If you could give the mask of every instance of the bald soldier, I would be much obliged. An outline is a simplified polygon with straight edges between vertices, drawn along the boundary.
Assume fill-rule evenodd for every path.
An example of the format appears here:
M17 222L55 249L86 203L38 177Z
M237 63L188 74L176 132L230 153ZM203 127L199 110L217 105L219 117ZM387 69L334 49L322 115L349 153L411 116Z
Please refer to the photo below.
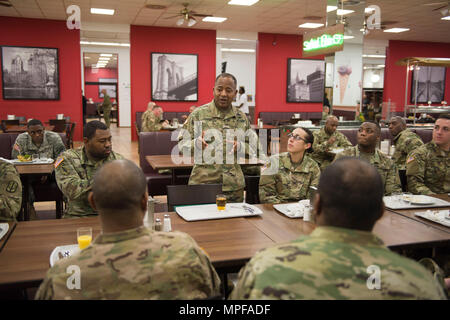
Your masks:
M406 128L406 122L404 118L397 116L391 118L389 125L389 130L393 138L395 149L392 159L395 163L399 171L400 170L406 170L406 163L407 155L412 151L418 148L424 144L421 139L417 134Z
M448 193L450 192L450 115L442 115L436 120L433 131L432 141L411 152L408 156L406 163L406 172L409 191L415 194L422 194L426 195Z
M313 134L307 128L298 128L288 135L289 138L287 148L288 152L271 156L270 161L271 165L267 169L263 168L259 184L259 195L261 203L278 203L298 201L304 199L309 199L310 195L310 186L317 187L320 174L320 169L317 163L313 159L308 156L308 151L310 150L314 140Z
M231 299L413 299L446 299L443 288L430 272L417 262L401 256L389 250L378 237L371 232L377 220L381 218L384 210L383 199L383 182L377 170L366 162L353 158L345 158L335 162L325 169L320 178L318 190L314 202L317 226L309 236L302 236L288 243L280 244L259 251L240 272L237 284L231 295ZM377 272L380 277L375 281Z
M376 147L379 141L381 134L381 129L378 124L371 122L363 122L361 125L357 134L357 146L351 147L336 155L335 160L344 157L355 157L366 161L373 165L378 171L382 178L384 186L385 195L389 195L393 193L398 193L402 192L398 171L394 162L378 149Z
M64 218L74 218L97 214L89 204L88 199L88 195L91 190L93 177L96 171L106 162L118 159L123 159L123 156L117 153L112 150L111 133L105 124L99 121L89 121L84 128L83 138L84 146L77 149L71 149L61 154L55 162L55 175L58 186L68 200Z
M149 108L142 116L142 127L141 132L151 132L158 131L163 128L168 126L169 122L166 120L161 123L163 113L163 109L159 106L153 103L153 105L150 110L150 102L149 104Z
M206 162L204 156L201 164L195 162L189 181L189 185L202 184L222 184L222 190L229 202L242 202L245 183L244 176L240 165L234 160L232 164L226 163L227 155L227 151L234 159L239 151L245 154L252 152L249 148L249 143L235 140L231 141L227 139L227 132L231 133L235 130L242 130L243 133L251 129L249 121L244 113L232 105L232 101L236 95L236 87L237 83L236 79L233 75L226 73L222 73L216 78L215 85L213 89L214 99L210 103L196 108L189 116L183 128L190 135L189 140L182 134L184 130L180 131L179 146L180 150L186 150L195 156L196 149L202 153L205 149L209 150L213 148L212 153L212 157L216 157L216 152L222 152L223 158L222 163L204 164ZM213 133L221 134L222 140L217 142L212 134ZM255 150L259 147L255 146Z
M0 158L0 221L16 221L18 215L20 211L22 203L22 186L21 182L20 177L13 164L10 163Z
M220 280L208 257L190 236L181 232L157 232L144 227L143 220L147 207L148 194L146 190L147 183L142 170L129 160L116 160L105 164L96 174L89 198L90 205L99 213L102 232L90 246L68 258L58 261L48 272L36 295L36 299L203 299L220 294ZM67 283L72 273L67 273L67 268L74 265L80 267L80 289L68 289Z
M337 128L339 124L337 117L333 116L328 116L325 123L324 127L317 131L314 131L314 140L312 157L320 166L321 170L325 169L333 160L335 156L335 154L331 152L332 149L337 148L343 148L352 147L352 145L345 135L337 131Z

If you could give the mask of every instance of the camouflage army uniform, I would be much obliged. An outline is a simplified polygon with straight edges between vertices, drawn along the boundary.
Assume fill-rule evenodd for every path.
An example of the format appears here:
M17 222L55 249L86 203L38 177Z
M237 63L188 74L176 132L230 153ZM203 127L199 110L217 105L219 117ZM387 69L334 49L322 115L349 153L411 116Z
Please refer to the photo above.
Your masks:
M408 154L412 151L418 148L423 145L421 138L416 134L408 129L402 131L393 139L395 147L395 151L391 159L396 163L398 170L406 170L406 159Z
M406 167L406 172L409 191L415 194L433 194L450 193L450 152L441 149L432 141L414 150L408 155Z
M369 232L333 227L318 227L308 236L303 236L289 243L281 244L259 251L244 268L240 271L237 285L231 294L231 299L379 299L445 299L443 288L423 266L414 261L396 254L384 246L382 241L373 234ZM368 271L368 266L377 266L381 272L380 282L381 288L368 289L367 282L374 284L372 280L367 281L374 271Z
M343 148L352 147L352 145L346 136L336 130L332 135L328 134L324 127L319 130L313 132L314 138L313 148L313 152L311 156L320 166L321 170L324 170L333 160L336 154L329 152L333 148ZM335 137L336 141L332 144L329 144L328 141L331 137Z
M107 127L110 128L110 117L112 106L109 95L105 94L104 95L104 99L102 104L99 108L100 111L103 111L103 116Z
M245 179L240 165L235 160L233 164L226 164L226 129L241 129L244 133L248 130L251 130L249 120L243 112L233 106L225 113L219 110L215 105L214 100L212 102L197 108L190 114L183 128L189 132L191 140L182 139L180 134L180 141L179 146L180 150L187 149L191 150L191 154L194 155L194 143L199 143L196 140L197 134L201 137L201 133L194 133L194 123L201 120L203 132L209 129L215 129L222 133L223 140L223 164L194 164L189 181L189 185L202 184L222 184L222 189L228 200L232 202L243 202L243 192L245 185ZM238 150L244 149L246 154L254 151L249 149L249 143L239 143ZM206 160L202 158L203 163Z
M22 203L22 186L19 174L17 172L14 166L6 161L0 159L0 221L15 221L20 211Z
M44 131L43 140L42 144L38 147L33 143L32 138L27 132L21 134L17 136L14 146L12 150L12 158L16 159L18 155L23 155L44 154L48 158L56 159L60 153L64 152L66 148L59 134L51 131Z
M110 155L105 159L95 162L89 160L86 153L84 146L77 149L70 149L61 154L55 162L55 175L58 186L64 195L68 199L68 203L64 218L71 218L98 214L94 212L88 201L88 195L91 190L92 181L96 172L104 163L115 160L124 159L123 155L111 151Z
M161 119L160 115L158 117L152 112L154 111L146 111L142 116L142 125L141 132L151 132L158 131L162 128L162 124L160 123Z
M201 299L220 294L220 280L209 259L189 235L179 232L157 232L143 227L98 236L91 245L72 257L58 261L48 272L36 295L36 299L147 299ZM69 290L66 285L67 280L70 275L66 270L69 265L76 265L80 267L81 275L80 289Z
M309 187L318 185L320 174L320 169L317 163L305 154L301 163L296 166L292 163L288 152L271 156L271 163L278 161L278 171L274 174L269 175L263 172L272 168L264 169L259 182L259 195L261 203L278 203L298 201L304 199L309 199L310 193Z
M384 194L389 195L393 193L401 193L402 191L400 180L397 168L394 162L390 159L383 153L380 150L376 149L373 155L364 154L360 152L358 145L353 147L349 148L340 153L336 155L335 160L344 157L354 157L362 159L367 161L375 167L380 175L383 181L384 185Z

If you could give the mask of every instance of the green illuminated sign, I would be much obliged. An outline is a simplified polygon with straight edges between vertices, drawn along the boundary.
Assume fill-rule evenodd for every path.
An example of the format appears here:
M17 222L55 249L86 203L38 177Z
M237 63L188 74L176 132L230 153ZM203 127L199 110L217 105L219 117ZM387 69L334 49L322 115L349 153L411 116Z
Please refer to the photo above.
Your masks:
M344 41L344 35L339 33L337 33L332 36L328 34L324 34L316 38L313 38L308 41L304 41L303 46L303 50L306 51L310 51L327 48L329 47L342 45Z

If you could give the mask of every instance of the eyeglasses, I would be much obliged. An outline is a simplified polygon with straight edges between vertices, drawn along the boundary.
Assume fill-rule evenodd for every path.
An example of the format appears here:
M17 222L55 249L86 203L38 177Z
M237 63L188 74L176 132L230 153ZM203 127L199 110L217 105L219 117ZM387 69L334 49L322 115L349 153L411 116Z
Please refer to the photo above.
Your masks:
M294 135L293 133L290 133L287 135L289 139L291 138L297 141L300 141L301 140L305 142L305 143L309 143L306 141L307 140L298 135Z

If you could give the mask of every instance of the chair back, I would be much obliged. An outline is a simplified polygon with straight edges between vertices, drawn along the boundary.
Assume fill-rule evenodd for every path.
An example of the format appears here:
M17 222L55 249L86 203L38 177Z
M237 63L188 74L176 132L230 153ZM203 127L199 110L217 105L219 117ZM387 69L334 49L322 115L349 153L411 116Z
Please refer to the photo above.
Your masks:
M20 125L20 121L19 119L16 119L12 120L3 120L1 121L2 129L4 130L12 126L18 126Z
M54 128L52 131L57 132L66 132L66 120L64 119L61 120L57 119L50 119L49 122L50 125L55 127Z
M245 202L251 204L258 204L260 203L259 194L259 184L260 176L258 175L245 175L245 181L246 185L245 188L246 192L245 197Z
M71 123L66 124L66 134L67 142L66 149L73 148L73 138L75 126L75 123L73 122Z
M174 206L181 205L209 204L216 202L216 195L222 193L222 184L203 184L199 185L167 185L167 195L168 211L170 212L174 210Z

